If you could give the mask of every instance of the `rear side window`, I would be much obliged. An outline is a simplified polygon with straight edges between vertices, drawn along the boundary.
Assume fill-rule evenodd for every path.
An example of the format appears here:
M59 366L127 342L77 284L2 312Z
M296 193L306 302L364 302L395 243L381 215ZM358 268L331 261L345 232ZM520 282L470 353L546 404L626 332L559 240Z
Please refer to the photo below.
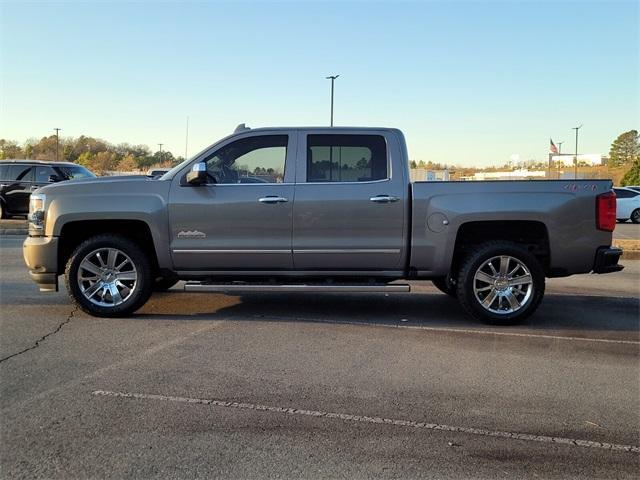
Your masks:
M388 168L386 143L383 136L377 135L321 135L307 135L307 182L360 182L380 180L388 178Z
M617 198L632 198L638 195L639 195L639 193L628 190L622 189L614 189L614 190L616 194Z
M9 165L0 165L0 180L7 180L9 179L8 174L9 176Z
M32 166L28 165L11 165L9 169L9 174L7 180L12 181L19 181L32 182L34 175L34 170Z
M49 183L49 177L56 174L52 167L45 166L37 166L36 169L36 177L35 181L38 183Z

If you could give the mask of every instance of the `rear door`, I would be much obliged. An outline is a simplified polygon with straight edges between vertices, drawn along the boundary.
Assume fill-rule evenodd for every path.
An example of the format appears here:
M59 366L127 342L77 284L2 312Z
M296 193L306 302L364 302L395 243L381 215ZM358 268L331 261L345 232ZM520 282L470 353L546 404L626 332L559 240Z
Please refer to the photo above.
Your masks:
M295 268L299 270L326 271L399 271L403 269L406 252L405 224L407 212L407 186L402 169L392 173L393 160L402 161L402 153L392 133L388 131L336 130L301 131L299 138L299 155L293 216L293 255Z
M29 197L32 191L35 190L34 179L34 166L27 164L10 164L8 171L7 179L2 181L3 195L9 212L17 214L27 214L29 206Z

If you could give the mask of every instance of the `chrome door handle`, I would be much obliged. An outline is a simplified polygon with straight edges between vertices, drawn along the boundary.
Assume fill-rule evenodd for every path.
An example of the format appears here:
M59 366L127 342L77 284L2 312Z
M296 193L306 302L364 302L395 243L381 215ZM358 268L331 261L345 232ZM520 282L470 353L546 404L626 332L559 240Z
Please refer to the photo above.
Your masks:
M395 202L399 200L398 197L386 195L376 195L378 196L371 197L370 200L371 202L380 203L390 203Z
M30 189L32 191L36 190L36 189L40 187L38 186L31 186Z
M276 203L283 203L288 202L288 199L284 197L276 196L265 196L267 197L262 197L257 200L261 203L273 204Z

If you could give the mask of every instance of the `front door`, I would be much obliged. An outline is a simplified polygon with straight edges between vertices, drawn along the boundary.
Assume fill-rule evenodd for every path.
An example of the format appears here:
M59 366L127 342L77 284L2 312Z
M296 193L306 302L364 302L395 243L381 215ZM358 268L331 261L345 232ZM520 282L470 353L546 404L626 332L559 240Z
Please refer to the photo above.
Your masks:
M206 162L210 183L203 186L191 186L185 183L183 174L174 177L169 204L169 219L172 256L175 270L250 271L287 270L292 268L292 245L291 236L294 195L293 176L295 172L295 136L287 132L275 131L243 134L219 145L198 160Z
M329 135L323 130L317 133L302 134L300 152L305 152L306 158L299 158L294 213L293 247L295 268L303 270L368 271L403 271L406 256L405 217L407 213L407 184L400 169L391 176L391 157L404 158L387 130L366 135L344 131Z

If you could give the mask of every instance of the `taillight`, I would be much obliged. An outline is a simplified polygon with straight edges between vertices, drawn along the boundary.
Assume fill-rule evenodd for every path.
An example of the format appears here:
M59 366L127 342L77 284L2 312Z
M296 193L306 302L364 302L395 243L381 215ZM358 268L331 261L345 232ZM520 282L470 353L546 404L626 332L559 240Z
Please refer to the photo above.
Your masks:
M596 229L613 232L616 225L616 195L614 191L610 191L605 193L601 194L596 197Z

